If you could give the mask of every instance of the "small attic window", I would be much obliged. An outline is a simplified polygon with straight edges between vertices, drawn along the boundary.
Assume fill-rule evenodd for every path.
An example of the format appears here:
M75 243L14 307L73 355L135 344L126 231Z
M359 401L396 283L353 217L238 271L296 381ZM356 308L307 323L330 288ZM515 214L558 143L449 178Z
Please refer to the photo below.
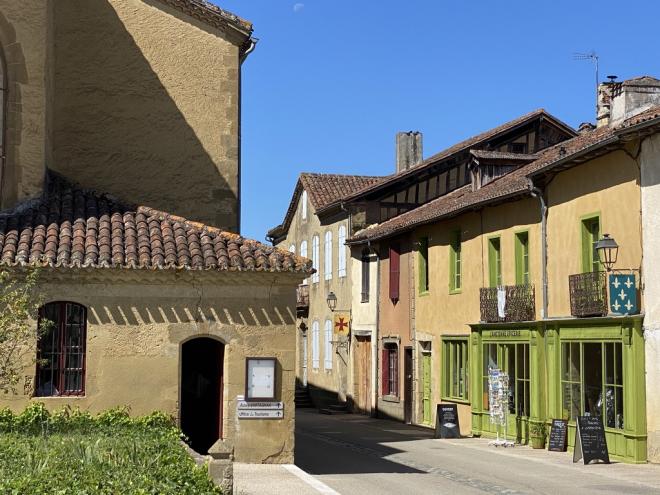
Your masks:
M513 142L515 143L509 143L508 147L508 151L512 153L522 154L527 153L527 144L525 143L517 143Z
M301 214L302 220L306 220L307 218L307 191L303 190L301 197Z

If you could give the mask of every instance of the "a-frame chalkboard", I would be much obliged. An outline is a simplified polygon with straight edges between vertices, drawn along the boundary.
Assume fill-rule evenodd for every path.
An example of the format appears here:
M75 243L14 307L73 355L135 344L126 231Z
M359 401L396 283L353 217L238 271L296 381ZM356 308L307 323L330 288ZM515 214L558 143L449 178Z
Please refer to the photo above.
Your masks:
M456 404L437 404L435 438L460 438L460 430L457 406Z
M548 451L565 452L567 449L568 421L561 419L553 419L550 432L548 446Z
M609 464L610 463L607 445L604 428L601 418L596 416L578 416L577 423L573 461L574 463L582 459L585 465L595 460Z

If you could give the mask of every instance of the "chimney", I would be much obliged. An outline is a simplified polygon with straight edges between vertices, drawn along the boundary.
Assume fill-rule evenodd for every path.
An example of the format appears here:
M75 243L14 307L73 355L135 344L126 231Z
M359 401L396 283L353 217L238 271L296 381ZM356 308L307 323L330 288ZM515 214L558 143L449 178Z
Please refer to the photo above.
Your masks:
M597 127L601 127L609 124L611 112L611 105L613 94L621 84L616 82L616 76L607 76L610 80L607 82L600 83L598 86L597 103Z
M624 81L614 88L612 95L610 114L610 125L616 125L627 119L632 117L656 105L660 105L660 80L649 76L643 76Z
M396 135L396 171L397 173L413 167L419 164L423 160L422 149L422 133L417 131L409 131L407 132L398 132Z

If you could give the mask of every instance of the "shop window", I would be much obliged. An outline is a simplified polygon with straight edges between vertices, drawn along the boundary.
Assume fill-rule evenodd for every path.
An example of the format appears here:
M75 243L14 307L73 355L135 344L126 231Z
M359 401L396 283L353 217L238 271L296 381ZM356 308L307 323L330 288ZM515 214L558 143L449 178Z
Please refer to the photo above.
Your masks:
M39 326L43 333L39 338L37 348L37 367L35 389L35 395L40 397L59 396L84 395L85 385L86 350L86 308L79 304L64 302L55 302L47 304L41 308Z
M398 345L395 343L386 343L383 345L382 356L382 368L381 372L382 380L382 395L398 397L399 393L398 386L399 361L398 352Z
M508 393L509 413L521 417L528 417L530 410L530 380L529 357L529 344L525 343L484 344L483 349L483 410L489 410L488 368L497 368L507 373L509 377L509 389Z
M320 356L319 357L320 352L319 345L319 323L315 320L312 324L312 368L316 370L319 368Z
M500 238L498 237L489 239L488 244L489 274L489 279L490 287L497 287L502 285L502 272L501 251Z
M562 417L573 422L579 415L584 415L602 417L605 427L620 429L624 429L624 395L622 357L622 343L598 343L564 342L561 349L562 355Z
M515 258L516 284L520 285L523 284L530 284L529 255L529 236L528 232L520 232L515 234Z
M450 236L450 283L449 281L450 288L450 292L457 292L461 290L462 286L462 275L461 252L461 231L453 231Z
M469 381L468 376L469 365L468 358L468 338L459 338L443 339L442 345L443 373L443 387L442 394L444 399L468 401L468 385Z
M364 303L369 302L370 282L370 257L369 248L362 249L361 264L361 302Z
M338 277L346 277L346 248L345 244L346 240L346 228L344 225L340 225L338 229Z
M324 279L328 280L332 279L332 243L333 245L332 232L328 230L325 234L324 247Z
M324 366L325 370L332 370L333 352L333 346L332 342L333 330L333 323L329 318L325 321L324 344Z
M319 283L319 248L320 240L318 235L314 235L312 239L312 265L315 271L312 275L312 283Z
M583 272L596 272L601 270L601 266L596 248L596 244L599 239L600 233L600 221L599 216L591 216L593 217L583 219L581 224L582 232L582 260Z
M392 245L389 249L389 296L392 301L399 301L400 270L400 254L398 245Z
M428 248L428 237L424 237L419 240L418 246L419 248L418 254L419 272L419 293L425 293L429 291L429 266L428 257L429 253Z

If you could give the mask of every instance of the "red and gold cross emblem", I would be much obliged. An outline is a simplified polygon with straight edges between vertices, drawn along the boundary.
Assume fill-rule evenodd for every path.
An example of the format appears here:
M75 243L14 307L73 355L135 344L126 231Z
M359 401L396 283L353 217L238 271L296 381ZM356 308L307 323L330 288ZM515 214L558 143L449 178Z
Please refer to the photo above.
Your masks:
M334 323L335 333L341 335L348 335L350 326L350 316L346 314L342 313L335 313L334 318Z

